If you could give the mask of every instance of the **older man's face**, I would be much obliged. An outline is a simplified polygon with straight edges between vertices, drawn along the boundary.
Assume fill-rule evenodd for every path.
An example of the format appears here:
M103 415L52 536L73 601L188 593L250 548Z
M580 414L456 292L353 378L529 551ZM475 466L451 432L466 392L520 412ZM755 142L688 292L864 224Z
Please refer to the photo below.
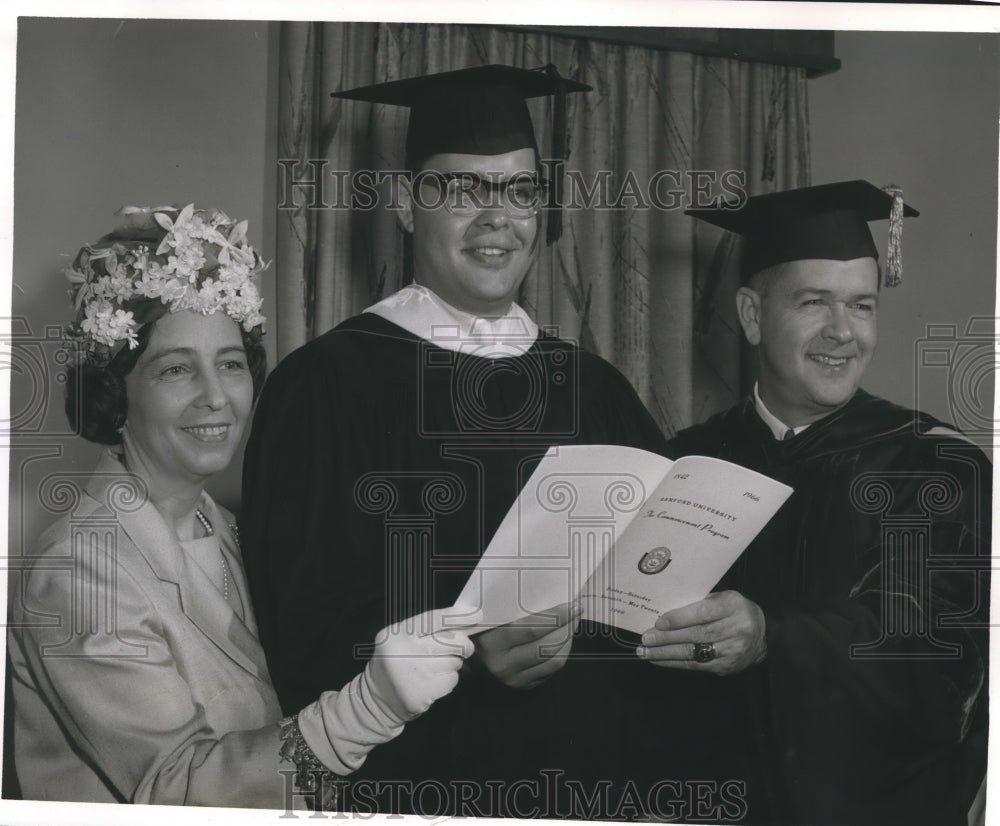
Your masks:
M741 321L749 342L759 347L759 390L766 407L790 428L809 423L834 411L852 398L873 355L877 339L878 268L873 258L861 258L848 261L806 260L779 265L757 277L758 289L742 288L739 295Z
M456 215L442 204L442 197L427 176L424 185L404 211L403 224L413 232L414 272L416 282L432 290L451 305L470 313L489 316L503 314L514 299L534 259L539 225L538 217L507 209L499 198L468 215ZM501 182L513 178L526 180L535 176L535 154L531 148L492 156L451 153L431 156L424 164L424 169L442 173L457 172L475 173L491 181Z

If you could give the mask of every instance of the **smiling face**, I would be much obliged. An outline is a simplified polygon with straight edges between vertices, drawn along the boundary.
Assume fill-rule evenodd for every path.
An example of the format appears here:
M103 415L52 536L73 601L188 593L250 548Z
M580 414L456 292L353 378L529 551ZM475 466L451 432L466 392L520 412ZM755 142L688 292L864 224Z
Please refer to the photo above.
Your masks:
M189 310L166 314L154 324L147 347L125 380L128 411L123 436L126 465L142 476L159 492L194 483L198 484L228 466L237 448L250 413L253 389L240 329L236 322L220 312L205 317Z
M862 258L846 261L812 259L781 264L755 276L752 287L742 287L736 296L740 320L749 343L759 346L759 392L766 407L788 427L797 427L817 420L839 408L853 397L876 347L876 317L878 297L878 268L873 258Z
M412 198L405 191L400 219L405 229L413 233L414 269L415 281L430 289L454 307L478 315L502 315L514 299L534 259L539 223L538 216L514 217L497 201L468 216L454 215L441 203L441 195L431 192ZM455 153L432 155L424 164L425 169L441 172L473 172L493 181L503 181L520 174L535 174L535 152L528 148L493 156L459 154Z

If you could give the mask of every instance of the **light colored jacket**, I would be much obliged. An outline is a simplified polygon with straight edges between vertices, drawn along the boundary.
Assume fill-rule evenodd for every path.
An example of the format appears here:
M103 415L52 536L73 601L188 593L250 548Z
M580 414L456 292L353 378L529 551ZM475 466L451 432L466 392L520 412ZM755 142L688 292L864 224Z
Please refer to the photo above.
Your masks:
M9 650L12 664L16 768L25 799L285 808L285 773L293 766L279 763L279 708L258 638L239 550L228 526L234 519L204 494L200 507L214 528L229 569L231 596L238 596L246 615L242 620L198 564L188 557L157 510L145 498L136 477L128 475L114 453L107 451L69 513L42 535L28 572L12 575Z

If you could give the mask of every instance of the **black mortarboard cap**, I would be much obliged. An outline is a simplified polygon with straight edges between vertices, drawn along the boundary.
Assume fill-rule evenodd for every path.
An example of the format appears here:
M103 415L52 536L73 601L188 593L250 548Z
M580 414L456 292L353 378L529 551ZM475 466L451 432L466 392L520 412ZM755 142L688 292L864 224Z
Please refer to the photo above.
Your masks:
M866 181L854 180L767 194L749 198L741 208L721 206L709 209L687 209L685 213L746 237L743 262L743 278L778 264L807 259L849 260L865 257L880 258L867 223L873 220L890 219L889 248L886 265L886 286L897 286L901 273L899 245L903 216L916 217L920 213L903 203L901 191L893 186L883 190Z
M443 153L495 155L527 148L539 150L525 99L555 94L552 160L564 161L566 133L565 96L566 92L589 91L590 86L561 77L552 65L532 70L502 65L486 65L410 78L334 93L333 97L409 107L411 111L406 140L406 165L415 170L431 155ZM549 242L561 232L558 209L550 213ZM554 202L559 203L558 188ZM553 217L557 226L553 232Z

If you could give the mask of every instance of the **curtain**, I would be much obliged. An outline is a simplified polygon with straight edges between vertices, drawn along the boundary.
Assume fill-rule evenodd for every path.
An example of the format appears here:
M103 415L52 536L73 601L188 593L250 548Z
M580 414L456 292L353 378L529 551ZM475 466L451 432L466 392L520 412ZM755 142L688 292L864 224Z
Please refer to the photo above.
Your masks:
M351 177L360 170L403 170L406 109L330 98L329 92L491 62L532 68L554 63L562 75L592 85L594 92L567 95L568 153L563 238L543 250L523 286L519 302L544 327L606 358L623 372L665 431L671 433L731 404L747 389L740 334L733 305L737 257L730 237L683 214L683 209L702 199L741 190L750 195L808 185L808 118L805 70L485 26L366 23L284 23L281 30L279 98L279 165L276 332L279 358L408 283L406 240L391 208L382 208L392 193L383 186L377 208L367 208L371 192ZM542 156L550 145L552 113L549 99L529 101Z

